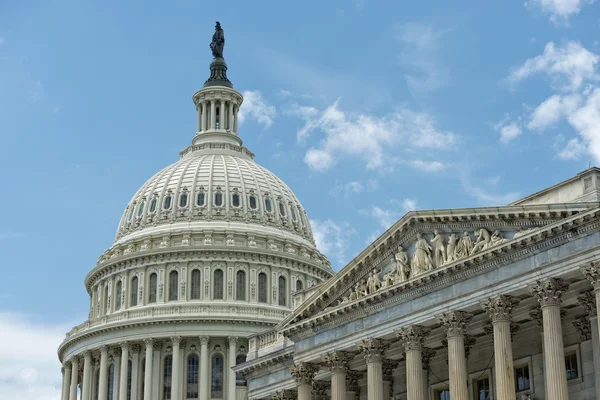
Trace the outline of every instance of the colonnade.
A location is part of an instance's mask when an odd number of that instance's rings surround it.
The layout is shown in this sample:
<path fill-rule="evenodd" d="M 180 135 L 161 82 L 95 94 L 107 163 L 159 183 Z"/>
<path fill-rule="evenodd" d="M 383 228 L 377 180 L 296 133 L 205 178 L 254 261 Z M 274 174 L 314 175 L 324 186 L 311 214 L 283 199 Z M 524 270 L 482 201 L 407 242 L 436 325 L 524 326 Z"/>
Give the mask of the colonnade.
<path fill-rule="evenodd" d="M 569 287 L 568 283 L 558 278 L 545 278 L 529 285 L 529 289 L 541 306 L 543 334 L 543 347 L 546 400 L 568 400 L 568 392 L 561 318 L 562 295 Z M 480 304 L 489 316 L 492 327 L 494 350 L 495 398 L 499 400 L 516 400 L 516 394 L 512 347 L 512 333 L 511 318 L 512 310 L 521 302 L 511 295 L 495 295 Z M 469 400 L 467 362 L 468 352 L 475 342 L 466 333 L 466 327 L 473 315 L 461 310 L 451 310 L 436 318 L 438 323 L 445 329 L 448 354 L 449 389 L 452 400 Z M 411 400 L 423 400 L 427 399 L 427 373 L 429 361 L 435 351 L 424 346 L 424 342 L 432 329 L 422 325 L 412 325 L 396 330 L 396 337 L 404 345 L 405 358 L 407 398 Z M 390 400 L 391 369 L 399 362 L 385 359 L 385 353 L 393 341 L 371 338 L 357 343 L 358 351 L 365 357 L 368 400 Z M 349 370 L 349 363 L 358 354 L 345 351 L 333 351 L 322 357 L 325 364 L 331 372 L 331 400 L 355 400 L 358 396 L 357 375 L 365 372 Z M 600 329 L 597 311 L 600 305 L 600 269 L 598 265 L 590 265 L 580 269 L 594 287 L 595 304 L 580 295 L 580 302 L 588 311 L 592 327 L 592 335 L 597 342 Z M 312 400 L 311 387 L 315 376 L 319 369 L 319 363 L 300 362 L 289 369 L 295 380 L 298 400 Z M 595 355 L 595 377 L 598 394 L 600 392 L 600 360 Z M 285 398 L 290 396 L 290 392 L 281 392 L 276 397 Z"/>
<path fill-rule="evenodd" d="M 239 105 L 231 101 L 223 99 L 213 99 L 211 100 L 203 100 L 197 104 L 197 131 L 200 132 L 215 130 L 228 130 L 237 133 L 238 131 L 238 119 Z"/>
<path fill-rule="evenodd" d="M 124 341 L 112 346 L 103 345 L 98 348 L 84 351 L 71 357 L 63 363 L 63 379 L 61 400 L 125 400 L 129 398 L 136 400 L 187 399 L 186 386 L 183 379 L 186 372 L 184 360 L 186 341 L 180 335 L 167 338 L 145 338 L 142 343 Z M 231 370 L 236 364 L 239 339 L 231 335 L 227 340 L 227 353 L 221 358 L 227 364 L 222 366 L 223 388 L 223 400 L 236 400 L 236 374 Z M 199 340 L 200 348 L 197 382 L 198 386 L 198 400 L 207 400 L 214 398 L 211 393 L 209 360 L 211 356 L 209 349 L 210 337 L 200 336 L 194 340 Z M 158 382 L 163 382 L 164 372 L 162 366 L 164 354 L 172 355 L 171 364 L 170 393 L 164 393 L 165 386 L 159 386 Z M 112 392 L 109 397 L 109 364 L 115 365 L 112 371 Z M 162 351 L 165 345 L 170 347 L 169 352 Z M 143 379 L 140 385 L 138 378 Z M 140 368 L 144 371 L 141 375 Z"/>

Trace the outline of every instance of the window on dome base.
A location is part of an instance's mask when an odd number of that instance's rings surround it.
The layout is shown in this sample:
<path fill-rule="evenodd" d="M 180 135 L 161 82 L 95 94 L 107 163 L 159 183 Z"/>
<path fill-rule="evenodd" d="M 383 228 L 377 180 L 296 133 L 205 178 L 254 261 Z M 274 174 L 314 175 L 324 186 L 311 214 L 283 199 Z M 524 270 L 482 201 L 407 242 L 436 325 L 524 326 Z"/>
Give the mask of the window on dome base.
<path fill-rule="evenodd" d="M 163 204 L 163 209 L 165 210 L 169 210 L 171 207 L 172 197 L 169 193 L 164 199 Z"/>
<path fill-rule="evenodd" d="M 131 297 L 130 302 L 131 306 L 137 306 L 138 288 L 138 279 L 137 277 L 133 277 L 131 281 Z"/>
<path fill-rule="evenodd" d="M 154 198 L 151 200 L 150 207 L 149 211 L 152 213 L 156 212 L 157 200 L 158 199 Z"/>
<path fill-rule="evenodd" d="M 117 310 L 121 309 L 122 301 L 122 282 L 123 281 L 119 280 L 116 285 L 116 310 Z"/>
<path fill-rule="evenodd" d="M 255 196 L 251 195 L 250 197 L 249 195 L 249 205 L 250 209 L 254 210 L 257 209 L 257 201 Z"/>
<path fill-rule="evenodd" d="M 149 278 L 149 294 L 148 303 L 156 303 L 157 299 L 157 275 L 156 273 L 152 273 Z"/>
<path fill-rule="evenodd" d="M 278 302 L 280 306 L 286 306 L 287 294 L 286 281 L 285 277 L 281 276 L 280 276 L 278 280 L 279 288 L 278 286 L 279 291 Z"/>
<path fill-rule="evenodd" d="M 201 275 L 200 270 L 196 269 L 195 268 L 192 272 L 191 279 L 191 299 L 200 299 L 201 287 Z"/>
<path fill-rule="evenodd" d="M 144 209 L 145 204 L 145 200 L 142 200 L 139 206 L 138 207 L 137 216 L 140 217 L 142 216 Z"/>
<path fill-rule="evenodd" d="M 169 275 L 169 301 L 174 301 L 178 300 L 178 272 L 176 271 L 171 271 Z"/>
<path fill-rule="evenodd" d="M 285 205 L 280 200 L 279 205 L 279 211 L 281 216 L 284 217 L 285 217 L 286 213 L 285 212 Z"/>
<path fill-rule="evenodd" d="M 188 194 L 185 192 L 180 195 L 179 204 L 180 207 L 185 207 L 187 206 L 188 198 Z"/>
<path fill-rule="evenodd" d="M 236 386 L 245 386 L 248 384 L 247 383 L 243 375 L 237 372 L 236 377 Z M 236 365 L 246 362 L 247 356 L 243 354 L 238 354 L 236 357 Z"/>
<path fill-rule="evenodd" d="M 246 300 L 246 285 L 245 272 L 240 270 L 236 274 L 236 300 Z"/>
<path fill-rule="evenodd" d="M 219 354 L 213 356 L 211 365 L 212 369 L 211 384 L 211 399 L 219 399 L 223 398 L 223 357 Z"/>
<path fill-rule="evenodd" d="M 204 191 L 199 191 L 197 195 L 197 200 L 196 205 L 199 206 L 204 206 L 205 204 L 205 195 Z"/>
<path fill-rule="evenodd" d="M 265 303 L 267 303 L 267 276 L 266 274 L 261 272 L 258 276 L 258 302 Z"/>
<path fill-rule="evenodd" d="M 213 288 L 213 298 L 222 300 L 223 298 L 223 272 L 220 268 L 214 271 L 213 279 L 214 277 Z"/>
<path fill-rule="evenodd" d="M 164 358 L 164 365 L 163 372 L 164 370 L 163 381 L 163 400 L 171 399 L 172 374 L 172 356 L 170 355 Z"/>
<path fill-rule="evenodd" d="M 266 198 L 265 201 L 265 210 L 270 213 L 272 212 L 272 204 L 270 199 L 268 198 Z"/>
<path fill-rule="evenodd" d="M 232 206 L 235 207 L 239 207 L 240 205 L 240 195 L 238 193 L 234 193 L 232 196 Z"/>
<path fill-rule="evenodd" d="M 215 198 L 214 200 L 215 206 L 220 207 L 223 205 L 223 197 L 222 193 L 218 192 L 216 193 L 215 194 Z"/>
<path fill-rule="evenodd" d="M 188 357 L 187 382 L 187 399 L 194 398 L 198 398 L 198 383 L 199 363 L 199 359 L 197 355 L 193 354 Z"/>

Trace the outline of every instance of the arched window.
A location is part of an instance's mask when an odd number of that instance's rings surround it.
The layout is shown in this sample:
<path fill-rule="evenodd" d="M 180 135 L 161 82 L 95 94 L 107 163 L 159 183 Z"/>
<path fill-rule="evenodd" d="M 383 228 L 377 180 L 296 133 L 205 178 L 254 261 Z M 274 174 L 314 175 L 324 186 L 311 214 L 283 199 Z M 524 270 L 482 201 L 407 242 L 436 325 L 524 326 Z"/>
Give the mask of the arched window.
<path fill-rule="evenodd" d="M 121 300 L 122 296 L 122 282 L 120 279 L 116 284 L 116 293 L 115 306 L 116 304 L 115 310 L 119 310 L 121 308 L 122 302 Z"/>
<path fill-rule="evenodd" d="M 240 195 L 238 193 L 234 193 L 232 196 L 232 206 L 235 207 L 239 207 L 240 205 Z"/>
<path fill-rule="evenodd" d="M 199 191 L 197 195 L 197 200 L 196 205 L 199 206 L 204 206 L 205 204 L 205 195 L 204 191 Z"/>
<path fill-rule="evenodd" d="M 258 302 L 266 303 L 267 301 L 267 278 L 266 274 L 261 272 L 258 276 Z"/>
<path fill-rule="evenodd" d="M 111 364 L 109 368 L 108 379 L 108 400 L 113 400 L 114 384 L 114 364 L 115 363 Z"/>
<path fill-rule="evenodd" d="M 200 270 L 196 269 L 195 268 L 192 272 L 191 277 L 191 299 L 200 299 L 201 289 L 201 275 Z"/>
<path fill-rule="evenodd" d="M 176 271 L 171 271 L 169 275 L 169 301 L 174 301 L 178 300 L 178 272 Z"/>
<path fill-rule="evenodd" d="M 131 394 L 132 374 L 132 361 L 130 360 L 128 360 L 128 364 L 127 383 L 127 400 L 131 400 Z"/>
<path fill-rule="evenodd" d="M 245 380 L 243 375 L 237 372 L 236 377 L 236 386 L 246 386 L 247 384 L 246 380 Z M 246 362 L 246 355 L 241 354 L 236 356 L 236 365 Z"/>
<path fill-rule="evenodd" d="M 179 206 L 182 207 L 186 207 L 187 205 L 188 200 L 188 196 L 187 192 L 183 192 L 180 196 Z"/>
<path fill-rule="evenodd" d="M 149 297 L 148 302 L 151 303 L 156 303 L 157 299 L 157 275 L 156 273 L 152 273 L 149 278 Z"/>
<path fill-rule="evenodd" d="M 278 302 L 280 306 L 286 306 L 287 302 L 287 298 L 286 281 L 285 277 L 281 276 L 280 276 L 278 280 L 279 287 L 278 288 L 278 292 L 279 296 L 278 297 Z"/>
<path fill-rule="evenodd" d="M 297 280 L 296 283 L 296 291 L 299 291 L 303 289 L 303 284 L 301 280 Z"/>
<path fill-rule="evenodd" d="M 270 213 L 272 212 L 272 204 L 270 199 L 268 198 L 267 198 L 263 201 L 265 201 L 265 210 Z"/>
<path fill-rule="evenodd" d="M 199 363 L 199 359 L 197 355 L 192 354 L 188 357 L 187 366 L 187 398 L 197 398 L 199 390 L 198 389 L 198 381 Z"/>
<path fill-rule="evenodd" d="M 223 202 L 223 197 L 222 193 L 218 192 L 216 193 L 215 194 L 215 198 L 214 203 L 215 201 L 215 206 L 219 207 L 222 206 Z"/>
<path fill-rule="evenodd" d="M 236 300 L 246 300 L 246 283 L 245 272 L 241 270 L 237 272 L 236 277 Z"/>
<path fill-rule="evenodd" d="M 131 297 L 130 302 L 131 306 L 135 306 L 137 305 L 138 297 L 138 279 L 137 277 L 133 277 L 131 281 Z"/>
<path fill-rule="evenodd" d="M 211 365 L 212 369 L 211 380 L 211 399 L 219 399 L 223 398 L 223 357 L 218 354 L 213 356 Z"/>
<path fill-rule="evenodd" d="M 223 271 L 220 269 L 218 269 L 214 271 L 213 282 L 213 298 L 216 299 L 223 299 Z"/>
<path fill-rule="evenodd" d="M 145 200 L 142 200 L 139 206 L 138 207 L 137 215 L 138 217 L 142 216 L 144 209 L 145 204 Z"/>
<path fill-rule="evenodd" d="M 172 372 L 172 356 L 168 355 L 164 360 L 163 379 L 163 400 L 171 400 Z"/>
<path fill-rule="evenodd" d="M 164 198 L 163 203 L 163 208 L 164 210 L 168 210 L 171 208 L 172 196 L 173 195 L 169 194 Z"/>
<path fill-rule="evenodd" d="M 251 209 L 255 210 L 257 207 L 257 201 L 255 196 L 254 195 L 250 195 L 252 196 L 249 196 L 249 205 L 250 209 Z"/>

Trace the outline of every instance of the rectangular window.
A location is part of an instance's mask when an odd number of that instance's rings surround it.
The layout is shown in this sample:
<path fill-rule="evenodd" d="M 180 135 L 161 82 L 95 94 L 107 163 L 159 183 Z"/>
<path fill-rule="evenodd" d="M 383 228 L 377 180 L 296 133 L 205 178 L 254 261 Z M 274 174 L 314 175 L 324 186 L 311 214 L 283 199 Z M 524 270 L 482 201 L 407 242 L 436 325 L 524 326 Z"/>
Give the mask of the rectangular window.
<path fill-rule="evenodd" d="M 435 390 L 435 400 L 450 400 L 450 393 L 449 389 L 445 389 L 441 390 Z"/>
<path fill-rule="evenodd" d="M 517 392 L 530 389 L 531 387 L 530 383 L 529 366 L 527 365 L 522 365 L 515 368 L 515 385 Z"/>
<path fill-rule="evenodd" d="M 480 400 L 489 400 L 491 399 L 490 388 L 490 382 L 488 377 L 486 376 L 485 376 L 478 379 L 475 386 L 476 391 L 475 395 L 475 399 Z"/>
<path fill-rule="evenodd" d="M 577 353 L 575 352 L 570 352 L 565 355 L 566 372 L 567 376 L 567 380 L 577 379 L 579 377 L 578 370 Z"/>

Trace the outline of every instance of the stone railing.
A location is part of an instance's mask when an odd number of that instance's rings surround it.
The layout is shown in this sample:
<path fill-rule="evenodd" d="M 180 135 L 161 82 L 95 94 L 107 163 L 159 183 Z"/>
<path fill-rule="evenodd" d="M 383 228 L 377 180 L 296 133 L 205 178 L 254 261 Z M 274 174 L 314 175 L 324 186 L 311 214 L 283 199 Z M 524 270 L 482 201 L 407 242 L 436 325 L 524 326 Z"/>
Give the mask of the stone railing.
<path fill-rule="evenodd" d="M 280 310 L 266 309 L 263 307 L 254 306 L 250 305 L 246 306 L 237 304 L 234 306 L 201 304 L 203 305 L 159 305 L 152 307 L 144 306 L 144 308 L 128 310 L 111 314 L 98 318 L 88 320 L 83 323 L 72 328 L 66 335 L 67 340 L 88 330 L 102 326 L 127 321 L 135 321 L 147 319 L 155 319 L 179 317 L 188 318 L 218 318 L 229 319 L 237 317 L 247 319 L 276 324 L 286 317 L 290 313 Z"/>
<path fill-rule="evenodd" d="M 256 358 L 261 357 L 293 345 L 293 343 L 279 332 L 274 329 L 249 337 L 249 351 L 247 357 L 248 361 Z"/>

